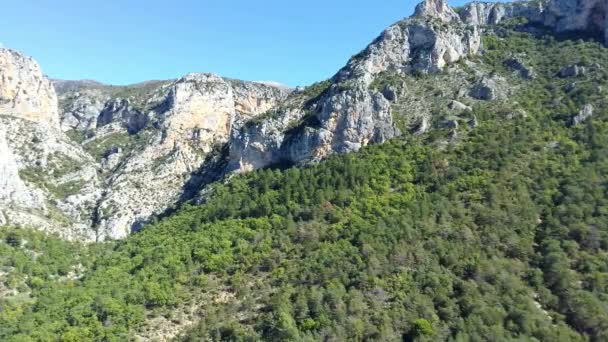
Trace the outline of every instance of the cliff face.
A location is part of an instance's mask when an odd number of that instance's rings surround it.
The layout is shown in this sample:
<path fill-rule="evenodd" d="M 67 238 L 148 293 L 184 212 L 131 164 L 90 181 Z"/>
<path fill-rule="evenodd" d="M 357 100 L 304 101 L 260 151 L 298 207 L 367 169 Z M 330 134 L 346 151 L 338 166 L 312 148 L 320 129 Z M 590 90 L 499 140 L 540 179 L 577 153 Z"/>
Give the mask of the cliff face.
<path fill-rule="evenodd" d="M 549 2 L 546 13 L 545 24 L 554 27 L 558 32 L 577 31 L 587 32 L 595 36 L 604 38 L 607 45 L 608 43 L 608 1 L 604 0 L 579 0 L 575 1 L 559 0 Z"/>
<path fill-rule="evenodd" d="M 68 238 L 90 239 L 94 235 L 90 229 L 92 221 L 89 215 L 89 209 L 96 197 L 97 177 L 93 161 L 82 149 L 71 142 L 59 129 L 59 118 L 56 95 L 52 84 L 42 73 L 38 64 L 30 58 L 8 49 L 0 49 L 0 224 L 29 225 L 45 230 L 56 232 Z"/>
<path fill-rule="evenodd" d="M 206 159 L 214 149 L 227 141 L 232 131 L 239 128 L 241 123 L 262 113 L 275 106 L 287 96 L 288 90 L 256 83 L 224 79 L 213 74 L 190 74 L 166 87 L 166 97 L 145 116 L 151 121 L 150 126 L 145 129 L 144 145 L 129 152 L 120 150 L 108 157 L 122 159 L 114 169 L 108 171 L 108 175 L 96 214 L 98 238 L 120 238 L 137 229 L 153 215 L 163 211 L 180 197 L 192 173 L 203 167 Z"/>
<path fill-rule="evenodd" d="M 0 48 L 0 69 L 2 72 L 0 78 L 0 113 L 17 117 L 39 123 L 45 123 L 54 128 L 58 126 L 58 118 L 57 99 L 51 82 L 43 75 L 39 66 L 34 60 L 9 49 Z"/>
<path fill-rule="evenodd" d="M 439 72 L 449 65 L 478 52 L 480 45 L 480 30 L 485 26 L 498 24 L 510 18 L 523 17 L 532 23 L 547 25 L 557 32 L 578 31 L 594 34 L 606 31 L 606 0 L 563 0 L 503 3 L 488 3 L 474 2 L 463 7 L 458 13 L 442 0 L 427 0 L 417 6 L 414 16 L 390 27 L 360 54 L 353 58 L 331 80 L 332 85 L 320 96 L 300 108 L 289 108 L 276 118 L 249 126 L 233 134 L 230 144 L 231 169 L 245 171 L 277 163 L 298 163 L 320 159 L 331 153 L 344 153 L 356 150 L 372 142 L 381 142 L 399 134 L 392 119 L 390 104 L 392 96 L 389 91 L 374 92 L 369 88 L 377 76 L 387 71 L 409 74 Z"/>
<path fill-rule="evenodd" d="M 0 49 L 0 224 L 26 225 L 60 233 L 67 238 L 97 240 L 122 238 L 153 215 L 162 212 L 179 198 L 192 172 L 202 167 L 209 153 L 217 146 L 226 142 L 232 130 L 247 120 L 275 106 L 287 96 L 290 90 L 257 83 L 225 79 L 211 74 L 190 74 L 177 81 L 153 81 L 126 87 L 109 86 L 89 81 L 55 81 L 54 86 L 42 73 L 38 64 L 32 59 L 12 50 Z"/>
<path fill-rule="evenodd" d="M 529 1 L 505 3 L 490 3 L 476 2 L 465 5 L 460 13 L 460 21 L 472 25 L 495 25 L 506 19 L 517 17 L 524 17 L 533 23 L 545 25 L 559 33 L 566 32 L 582 32 L 598 38 L 608 45 L 608 0 L 546 0 L 544 1 Z"/>
<path fill-rule="evenodd" d="M 370 143 L 380 143 L 401 133 L 395 126 L 391 113 L 391 97 L 389 88 L 386 92 L 373 91 L 370 87 L 378 75 L 388 71 L 395 71 L 406 74 L 439 72 L 447 65 L 478 52 L 481 43 L 479 31 L 476 26 L 459 24 L 455 12 L 441 1 L 430 1 L 419 6 L 415 17 L 397 23 L 386 30 L 360 54 L 354 57 L 330 81 L 331 85 L 317 97 L 309 100 L 299 107 L 295 106 L 286 109 L 270 120 L 247 126 L 233 134 L 230 143 L 230 169 L 244 171 L 279 163 L 299 163 L 321 159 L 332 153 L 345 153 L 357 150 Z"/>

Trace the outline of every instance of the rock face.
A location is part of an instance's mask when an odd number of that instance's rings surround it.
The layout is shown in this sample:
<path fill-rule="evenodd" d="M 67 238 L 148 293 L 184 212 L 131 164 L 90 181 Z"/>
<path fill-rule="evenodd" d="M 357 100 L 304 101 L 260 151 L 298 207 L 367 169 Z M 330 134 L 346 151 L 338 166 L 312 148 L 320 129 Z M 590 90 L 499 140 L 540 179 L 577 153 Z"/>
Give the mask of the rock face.
<path fill-rule="evenodd" d="M 6 133 L 3 126 L 0 126 L 0 202 L 7 203 L 12 203 L 18 206 L 37 208 L 41 207 L 41 202 L 27 187 L 25 183 L 19 176 L 19 165 L 11 149 L 8 144 L 6 137 Z M 6 223 L 6 217 L 0 217 L 0 224 Z"/>
<path fill-rule="evenodd" d="M 357 150 L 370 143 L 379 143 L 400 134 L 393 122 L 390 102 L 394 97 L 370 90 L 371 83 L 384 72 L 417 73 L 432 73 L 442 70 L 445 66 L 477 52 L 480 46 L 480 35 L 477 27 L 458 23 L 456 13 L 442 1 L 428 1 L 418 6 L 415 16 L 397 23 L 386 30 L 362 52 L 353 58 L 331 80 L 332 85 L 316 98 L 310 99 L 303 105 L 294 107 L 281 113 L 277 118 L 246 126 L 239 131 L 235 131 L 230 142 L 230 166 L 232 170 L 246 171 L 278 163 L 296 164 L 321 159 L 332 153 L 345 153 Z M 452 24 L 448 25 L 437 25 L 436 18 Z"/>
<path fill-rule="evenodd" d="M 445 23 L 451 23 L 460 21 L 458 14 L 443 0 L 428 0 L 420 3 L 415 9 L 414 17 L 420 17 L 435 18 L 440 20 Z"/>
<path fill-rule="evenodd" d="M 460 13 L 460 18 L 464 23 L 483 26 L 497 24 L 507 19 L 518 17 L 523 17 L 533 23 L 541 24 L 552 28 L 557 32 L 582 32 L 596 37 L 608 45 L 608 0 L 545 0 L 543 1 L 527 1 L 504 3 L 492 3 L 474 2 L 465 6 Z"/>
<path fill-rule="evenodd" d="M 521 16 L 533 23 L 549 23 L 557 32 L 579 29 L 571 25 L 558 25 L 555 19 L 559 14 L 551 8 L 558 8 L 559 0 L 504 3 L 470 3 L 457 13 L 442 0 L 427 0 L 417 6 L 414 16 L 390 27 L 360 54 L 355 57 L 331 79 L 332 85 L 325 92 L 302 107 L 287 110 L 276 118 L 244 127 L 241 131 L 235 131 L 230 142 L 230 167 L 234 170 L 246 171 L 278 163 L 298 163 L 320 159 L 331 153 L 342 153 L 354 151 L 371 142 L 380 142 L 399 134 L 390 116 L 390 103 L 392 96 L 381 96 L 369 90 L 370 84 L 382 73 L 387 71 L 405 73 L 434 73 L 469 55 L 477 53 L 480 47 L 479 27 L 497 24 L 505 20 Z M 482 100 L 493 100 L 505 98 L 508 93 L 503 78 L 484 77 L 471 89 L 470 96 Z M 534 78 L 534 72 L 515 59 L 506 63 L 524 78 Z M 581 21 L 590 20 L 586 14 L 578 12 L 565 17 L 580 16 Z"/>
<path fill-rule="evenodd" d="M 275 106 L 287 96 L 288 90 L 262 84 L 225 79 L 211 74 L 190 74 L 151 94 L 165 93 L 165 97 L 147 113 L 132 108 L 128 99 L 110 100 L 97 119 L 97 129 L 118 120 L 126 134 L 136 134 L 146 127 L 149 121 L 153 122 L 153 127 L 147 129 L 143 146 L 129 153 L 117 148 L 112 148 L 105 153 L 102 164 L 109 171 L 95 215 L 97 239 L 121 238 L 140 227 L 150 216 L 160 213 L 179 199 L 191 174 L 200 168 L 210 152 L 228 140 L 232 130 L 237 129 L 245 120 L 265 112 Z M 121 129 L 115 127 L 114 132 Z"/>
<path fill-rule="evenodd" d="M 90 229 L 91 220 L 86 209 L 95 201 L 97 178 L 93 161 L 81 148 L 72 144 L 60 130 L 56 95 L 51 83 L 42 73 L 38 64 L 30 58 L 8 49 L 0 49 L 0 91 L 2 98 L 0 109 L 0 213 L 0 224 L 28 225 L 40 229 L 56 232 L 67 238 L 91 239 L 92 233 Z"/>
<path fill-rule="evenodd" d="M 545 20 L 545 24 L 549 26 L 554 27 L 557 32 L 580 31 L 589 33 L 603 39 L 608 45 L 608 1 L 604 0 L 554 0 L 549 2 Z"/>
<path fill-rule="evenodd" d="M 291 90 L 263 84 L 226 79 L 210 74 L 190 74 L 177 81 L 154 81 L 126 87 L 116 87 L 88 81 L 55 81 L 54 86 L 42 73 L 37 63 L 30 58 L 12 50 L 0 49 L 0 224 L 24 225 L 59 233 L 68 238 L 97 240 L 122 238 L 151 216 L 160 213 L 178 200 L 192 172 L 202 167 L 210 152 L 228 141 L 231 131 L 250 119 L 278 105 Z M 66 133 L 82 142 L 79 147 Z"/>
<path fill-rule="evenodd" d="M 461 21 L 467 24 L 479 26 L 495 25 L 505 20 L 517 17 L 523 17 L 532 22 L 544 22 L 544 12 L 546 5 L 546 1 L 517 1 L 515 2 L 501 3 L 479 2 L 473 2 L 465 5 L 459 13 Z"/>
<path fill-rule="evenodd" d="M 30 58 L 22 55 L 13 50 L 0 48 L 0 113 L 3 115 L 9 115 L 40 123 L 45 123 L 56 128 L 58 124 L 57 99 L 51 83 L 42 73 L 38 64 Z"/>

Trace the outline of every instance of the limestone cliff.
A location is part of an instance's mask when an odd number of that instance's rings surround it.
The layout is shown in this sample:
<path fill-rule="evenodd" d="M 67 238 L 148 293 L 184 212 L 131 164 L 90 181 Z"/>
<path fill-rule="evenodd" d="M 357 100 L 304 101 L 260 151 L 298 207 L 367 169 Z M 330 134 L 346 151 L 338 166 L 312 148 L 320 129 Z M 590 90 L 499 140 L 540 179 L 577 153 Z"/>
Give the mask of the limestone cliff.
<path fill-rule="evenodd" d="M 247 126 L 233 134 L 230 144 L 230 169 L 245 171 L 277 163 L 299 163 L 320 159 L 334 152 L 341 153 L 355 151 L 372 142 L 378 143 L 400 134 L 399 130 L 395 127 L 391 113 L 391 95 L 370 88 L 378 75 L 388 71 L 407 74 L 438 72 L 448 65 L 466 57 L 477 53 L 481 42 L 478 26 L 462 24 L 455 12 L 442 1 L 430 0 L 418 6 L 415 16 L 392 25 L 361 53 L 354 57 L 330 81 L 330 86 L 317 97 L 285 110 L 274 118 Z"/>
<path fill-rule="evenodd" d="M 274 107 L 286 97 L 290 90 L 258 83 L 227 79 L 211 74 L 189 74 L 176 81 L 158 81 L 123 87 L 115 87 L 89 82 L 55 81 L 59 94 L 63 129 L 82 138 L 84 146 L 97 156 L 103 178 L 100 197 L 94 210 L 96 239 L 121 238 L 138 228 L 152 216 L 163 211 L 177 201 L 192 173 L 203 166 L 206 159 L 214 149 L 227 141 L 233 129 L 239 127 L 245 121 Z"/>
<path fill-rule="evenodd" d="M 341 153 L 353 151 L 372 142 L 380 142 L 399 134 L 393 122 L 390 103 L 395 98 L 390 89 L 372 90 L 370 86 L 378 76 L 387 71 L 404 74 L 435 73 L 468 56 L 476 54 L 480 48 L 480 31 L 486 26 L 498 24 L 507 19 L 523 17 L 533 24 L 545 25 L 557 32 L 575 31 L 593 35 L 606 32 L 606 0 L 571 0 L 527 1 L 507 3 L 495 3 L 473 2 L 456 11 L 443 0 L 426 0 L 417 6 L 413 17 L 401 21 L 387 29 L 361 53 L 350 60 L 347 65 L 330 80 L 331 85 L 319 97 L 307 101 L 304 105 L 289 108 L 282 113 L 266 121 L 248 125 L 233 134 L 230 145 L 230 169 L 245 171 L 277 163 L 298 163 L 320 159 L 334 152 Z M 484 79 L 480 77 L 477 89 L 493 95 L 496 89 L 483 84 Z M 421 123 L 429 118 L 420 118 Z M 470 94 L 476 94 L 473 87 Z M 412 111 L 411 116 L 418 115 Z"/>
<path fill-rule="evenodd" d="M 67 238 L 89 239 L 93 235 L 90 229 L 92 222 L 88 212 L 96 196 L 97 175 L 93 161 L 82 149 L 71 142 L 59 129 L 59 118 L 56 95 L 52 84 L 42 73 L 38 64 L 32 59 L 12 50 L 0 49 L 0 92 L 1 96 L 0 115 L 0 224 L 29 225 L 41 229 L 58 233 Z"/>
<path fill-rule="evenodd" d="M 0 48 L 0 113 L 3 115 L 9 115 L 29 120 L 35 122 L 48 124 L 54 127 L 58 125 L 57 99 L 51 83 L 42 73 L 38 64 L 32 59 L 12 50 L 8 49 Z"/>
<path fill-rule="evenodd" d="M 581 32 L 598 38 L 608 45 L 608 0 L 544 0 L 542 1 L 519 1 L 507 3 L 495 3 L 475 2 L 465 5 L 460 12 L 460 20 L 471 25 L 495 25 L 504 20 L 517 17 L 524 17 L 532 23 L 544 25 L 559 33 L 568 32 Z"/>

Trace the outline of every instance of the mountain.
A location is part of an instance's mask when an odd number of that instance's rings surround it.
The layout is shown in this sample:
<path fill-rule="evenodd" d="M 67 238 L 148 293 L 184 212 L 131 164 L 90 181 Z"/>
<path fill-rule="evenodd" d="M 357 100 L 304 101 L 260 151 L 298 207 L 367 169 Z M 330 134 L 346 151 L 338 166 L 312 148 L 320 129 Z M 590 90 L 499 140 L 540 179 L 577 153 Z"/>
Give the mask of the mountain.
<path fill-rule="evenodd" d="M 59 99 L 57 110 L 52 88 L 28 98 L 32 101 L 40 101 L 40 108 L 28 108 L 32 103 L 18 99 L 10 106 L 21 117 L 38 122 L 35 112 L 43 112 L 49 120 L 60 121 L 61 130 L 90 157 L 83 175 L 69 174 L 61 179 L 45 181 L 33 178 L 44 172 L 31 165 L 17 166 L 23 173 L 35 176 L 11 184 L 23 183 L 38 194 L 38 203 L 27 204 L 22 208 L 37 208 L 37 213 L 14 213 L 9 207 L 22 207 L 16 202 L 6 199 L 7 217 L 1 222 L 24 223 L 23 217 L 36 219 L 37 225 L 62 234 L 96 241 L 123 238 L 156 216 L 193 197 L 201 188 L 228 173 L 248 171 L 277 164 L 294 165 L 320 160 L 331 154 L 355 151 L 370 143 L 380 143 L 397 136 L 416 125 L 422 134 L 436 120 L 427 101 L 418 101 L 416 110 L 394 115 L 403 105 L 397 95 L 409 100 L 413 98 L 398 85 L 381 84 L 383 75 L 396 71 L 400 74 L 435 73 L 464 58 L 478 53 L 481 45 L 481 28 L 517 17 L 524 18 L 531 24 L 558 32 L 580 32 L 602 40 L 607 31 L 605 1 L 568 1 L 497 3 L 472 3 L 456 11 L 441 1 L 426 1 L 417 7 L 415 15 L 390 27 L 332 78 L 303 90 L 293 92 L 282 86 L 225 79 L 209 74 L 190 74 L 178 80 L 151 81 L 129 86 L 111 86 L 92 81 L 52 81 Z M 41 78 L 39 67 L 30 59 L 29 67 L 15 75 L 13 82 Z M 28 59 L 18 53 L 4 49 L 5 67 L 11 69 L 21 65 L 13 58 Z M 486 91 L 485 83 L 497 82 L 478 72 L 477 79 L 467 86 Z M 74 156 L 65 155 L 56 163 L 79 165 L 84 163 Z M 32 162 L 46 165 L 46 157 L 40 156 Z M 455 81 L 450 88 L 463 86 Z M 6 84 L 7 91 L 16 85 Z M 394 119 L 397 115 L 400 121 L 399 126 Z"/>
<path fill-rule="evenodd" d="M 178 80 L 154 81 L 128 86 L 111 86 L 92 81 L 47 81 L 34 61 L 9 49 L 0 50 L 2 121 L 0 130 L 0 214 L 0 250 L 0 340 L 334 340 L 431 341 L 527 340 L 602 341 L 608 339 L 608 230 L 606 175 L 608 105 L 606 97 L 608 77 L 606 1 L 562 0 L 503 3 L 473 3 L 454 9 L 441 0 L 427 0 L 417 7 L 414 16 L 393 24 L 328 80 L 293 90 L 265 82 L 245 82 L 207 74 L 189 74 Z"/>
<path fill-rule="evenodd" d="M 138 223 L 160 213 L 179 198 L 181 189 L 191 172 L 198 168 L 210 151 L 227 140 L 230 132 L 247 119 L 263 113 L 287 96 L 290 90 L 262 84 L 225 79 L 211 74 L 192 74 L 175 81 L 152 81 L 125 87 L 108 86 L 92 81 L 54 81 L 54 86 L 42 74 L 36 62 L 12 50 L 1 49 L 3 116 L 2 148 L 4 152 L 3 181 L 0 223 L 35 226 L 71 238 L 100 241 L 106 238 L 122 238 L 137 228 Z"/>

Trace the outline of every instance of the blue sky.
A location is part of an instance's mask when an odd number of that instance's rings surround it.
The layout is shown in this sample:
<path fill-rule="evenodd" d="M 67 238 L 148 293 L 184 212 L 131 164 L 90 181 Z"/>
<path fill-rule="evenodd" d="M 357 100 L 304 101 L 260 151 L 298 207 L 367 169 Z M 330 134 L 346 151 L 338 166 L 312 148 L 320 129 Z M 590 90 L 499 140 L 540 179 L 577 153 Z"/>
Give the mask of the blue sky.
<path fill-rule="evenodd" d="M 277 0 L 254 1 L 248 0 L 176 0 L 170 1 L 148 0 L 23 0 L 6 2 L 2 6 L 3 18 L 0 22 L 0 43 L 34 57 L 50 77 L 66 79 L 92 79 L 111 84 L 127 84 L 153 79 L 177 78 L 189 72 L 213 72 L 224 76 L 248 80 L 273 80 L 293 86 L 304 85 L 332 76 L 350 57 L 362 49 L 386 27 L 396 21 L 412 14 L 417 1 L 401 0 L 362 1 L 358 0 L 313 0 L 299 1 Z M 454 0 L 451 5 L 461 5 L 464 0 Z"/>

